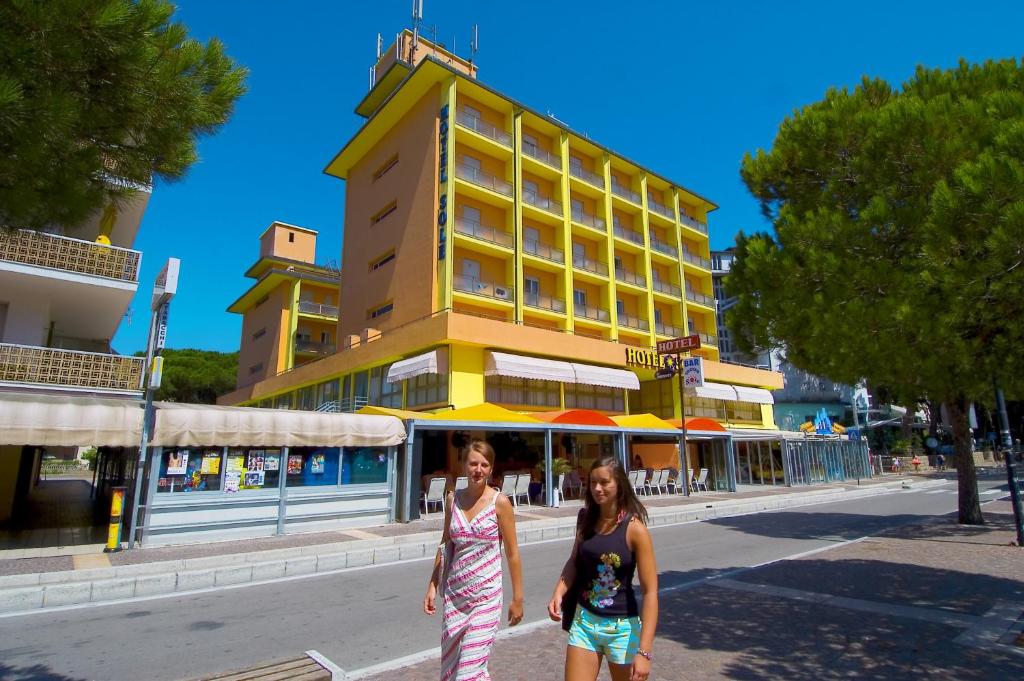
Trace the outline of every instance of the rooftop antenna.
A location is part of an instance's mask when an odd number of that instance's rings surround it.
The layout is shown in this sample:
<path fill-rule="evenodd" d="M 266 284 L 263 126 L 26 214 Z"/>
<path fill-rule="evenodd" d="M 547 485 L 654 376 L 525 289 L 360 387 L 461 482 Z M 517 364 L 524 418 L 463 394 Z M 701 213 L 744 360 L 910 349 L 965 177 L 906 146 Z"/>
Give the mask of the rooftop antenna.
<path fill-rule="evenodd" d="M 382 37 L 381 33 L 377 33 L 377 38 L 376 45 L 377 43 L 376 54 L 377 60 L 381 60 L 380 59 L 382 55 L 383 47 Z"/>
<path fill-rule="evenodd" d="M 410 48 L 410 62 L 414 62 L 415 53 L 418 43 L 420 22 L 422 21 L 423 11 L 423 0 L 412 0 L 412 8 L 413 36 Z"/>
<path fill-rule="evenodd" d="M 479 48 L 478 24 L 474 24 L 472 31 L 472 37 L 470 45 L 470 63 L 474 62 L 475 55 Z"/>

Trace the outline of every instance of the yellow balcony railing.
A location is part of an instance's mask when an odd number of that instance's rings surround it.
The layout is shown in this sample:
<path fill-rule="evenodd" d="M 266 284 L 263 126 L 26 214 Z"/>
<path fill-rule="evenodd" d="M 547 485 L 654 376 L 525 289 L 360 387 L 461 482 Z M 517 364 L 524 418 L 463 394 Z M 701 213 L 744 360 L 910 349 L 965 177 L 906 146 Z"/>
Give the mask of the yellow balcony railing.
<path fill-rule="evenodd" d="M 142 252 L 47 233 L 28 230 L 9 231 L 0 229 L 0 261 L 4 261 L 112 279 L 126 282 L 137 283 Z"/>
<path fill-rule="evenodd" d="M 0 381 L 4 382 L 66 387 L 140 392 L 145 358 L 119 355 L 0 343 Z"/>

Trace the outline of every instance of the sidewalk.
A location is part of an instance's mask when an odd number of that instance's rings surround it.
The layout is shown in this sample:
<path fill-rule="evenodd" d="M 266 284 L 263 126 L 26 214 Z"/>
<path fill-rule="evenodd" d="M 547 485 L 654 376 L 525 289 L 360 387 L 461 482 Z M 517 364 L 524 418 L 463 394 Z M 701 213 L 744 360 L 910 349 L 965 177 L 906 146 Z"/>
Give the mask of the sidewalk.
<path fill-rule="evenodd" d="M 367 529 L 283 536 L 251 540 L 134 550 L 115 554 L 0 560 L 0 613 L 20 612 L 56 606 L 95 603 L 265 581 L 428 557 L 437 545 L 443 515 L 435 512 L 427 518 L 405 524 L 396 523 Z M 645 497 L 654 525 L 710 519 L 887 493 L 907 481 L 918 486 L 943 483 L 910 476 L 888 476 L 878 479 L 806 488 L 767 487 L 742 489 L 736 493 L 701 493 L 688 498 L 678 495 Z M 517 528 L 520 542 L 525 543 L 571 536 L 580 502 L 571 501 L 559 508 L 524 506 L 517 507 Z"/>
<path fill-rule="evenodd" d="M 849 678 L 874 679 L 930 678 L 955 680 L 1024 678 L 1024 549 L 1009 545 L 1014 537 L 1008 501 L 986 505 L 986 527 L 958 526 L 950 515 L 939 522 L 897 528 L 875 537 L 797 559 L 721 576 L 728 568 L 689 588 L 677 588 L 709 575 L 666 572 L 661 575 L 660 613 L 652 678 L 683 681 L 770 678 L 804 681 Z M 514 629 L 502 631 L 488 666 L 493 677 L 509 681 L 562 681 L 565 635 L 553 622 L 516 637 Z M 348 679 L 425 681 L 437 678 L 438 660 L 432 659 L 406 668 L 349 673 Z M 599 678 L 608 681 L 606 668 Z"/>

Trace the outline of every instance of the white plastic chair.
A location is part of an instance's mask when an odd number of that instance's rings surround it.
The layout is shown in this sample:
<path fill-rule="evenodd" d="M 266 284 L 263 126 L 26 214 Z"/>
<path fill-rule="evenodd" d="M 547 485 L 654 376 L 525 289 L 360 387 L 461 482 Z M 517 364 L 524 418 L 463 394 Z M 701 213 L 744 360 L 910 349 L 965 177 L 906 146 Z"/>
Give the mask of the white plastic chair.
<path fill-rule="evenodd" d="M 696 481 L 696 477 L 693 469 L 687 469 L 687 481 L 690 487 L 691 491 L 697 491 L 695 483 Z"/>
<path fill-rule="evenodd" d="M 651 492 L 646 469 L 639 469 L 635 471 L 636 475 L 634 485 L 634 489 L 638 492 L 636 493 L 650 496 Z"/>
<path fill-rule="evenodd" d="M 503 477 L 501 489 L 501 493 L 509 497 L 513 504 L 517 506 L 516 489 L 518 475 L 514 474 L 505 474 Z"/>
<path fill-rule="evenodd" d="M 430 480 L 426 494 L 424 498 L 424 513 L 428 514 L 432 503 L 439 505 L 442 513 L 445 509 L 445 488 L 447 483 L 447 479 L 442 477 L 435 477 Z"/>
<path fill-rule="evenodd" d="M 659 495 L 664 494 L 668 494 L 668 486 L 667 482 L 668 478 L 668 469 L 662 469 L 657 471 L 656 470 L 652 478 L 652 489 L 656 490 Z"/>
<path fill-rule="evenodd" d="M 456 492 L 460 490 L 468 487 L 468 476 L 458 476 L 455 482 L 454 489 Z"/>
<path fill-rule="evenodd" d="M 694 482 L 695 489 L 699 491 L 702 486 L 705 492 L 709 491 L 707 483 L 708 472 L 708 468 L 701 468 L 699 475 Z"/>
<path fill-rule="evenodd" d="M 530 478 L 530 474 L 520 474 L 517 479 L 515 490 L 515 497 L 518 501 L 519 496 L 525 498 L 526 504 L 532 506 L 529 493 Z"/>
<path fill-rule="evenodd" d="M 668 468 L 665 480 L 666 489 L 670 494 L 675 494 L 679 493 L 681 488 L 677 470 L 673 468 Z"/>
<path fill-rule="evenodd" d="M 568 472 L 566 479 L 566 484 L 571 496 L 579 497 L 582 496 L 583 490 L 583 485 L 579 475 L 575 470 Z"/>

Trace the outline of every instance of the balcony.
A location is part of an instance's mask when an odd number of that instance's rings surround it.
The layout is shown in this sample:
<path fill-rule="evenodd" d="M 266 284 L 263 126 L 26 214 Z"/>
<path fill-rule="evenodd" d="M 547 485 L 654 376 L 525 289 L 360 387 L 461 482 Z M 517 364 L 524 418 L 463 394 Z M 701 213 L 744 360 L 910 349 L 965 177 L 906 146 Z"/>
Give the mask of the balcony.
<path fill-rule="evenodd" d="M 655 325 L 655 330 L 658 335 L 662 335 L 669 336 L 674 338 L 683 336 L 683 330 L 680 328 L 673 325 L 656 322 Z"/>
<path fill-rule="evenodd" d="M 306 314 L 317 315 L 337 319 L 339 312 L 339 307 L 325 304 L 321 304 L 310 301 L 300 300 L 298 303 L 298 311 L 302 314 Z"/>
<path fill-rule="evenodd" d="M 564 251 L 561 250 L 533 239 L 527 239 L 523 238 L 523 251 L 528 254 L 536 256 L 543 259 L 559 263 L 564 263 Z"/>
<path fill-rule="evenodd" d="M 711 262 L 709 259 L 693 254 L 685 250 L 683 252 L 683 259 L 687 262 L 702 268 L 710 270 L 711 268 Z"/>
<path fill-rule="evenodd" d="M 718 340 L 717 336 L 701 332 L 696 333 L 700 338 L 701 344 L 717 348 L 718 346 Z"/>
<path fill-rule="evenodd" d="M 641 204 L 642 199 L 641 199 L 640 195 L 621 185 L 613 181 L 611 185 L 611 192 L 615 195 L 632 202 L 636 204 Z"/>
<path fill-rule="evenodd" d="M 649 325 L 647 321 L 624 313 L 617 315 L 618 324 L 625 327 L 646 332 L 649 331 Z"/>
<path fill-rule="evenodd" d="M 458 111 L 456 115 L 456 123 L 494 141 L 504 146 L 511 146 L 512 142 L 512 137 L 507 133 L 499 129 L 464 111 Z"/>
<path fill-rule="evenodd" d="M 673 211 L 668 207 L 657 201 L 648 193 L 648 208 L 650 212 L 653 212 L 670 220 L 674 221 L 675 219 Z"/>
<path fill-rule="evenodd" d="M 0 261 L 9 262 L 98 277 L 137 284 L 142 253 L 138 251 L 45 233 L 28 230 L 8 231 L 0 230 Z"/>
<path fill-rule="evenodd" d="M 499 230 L 493 227 L 482 225 L 478 222 L 462 218 L 456 218 L 454 225 L 454 230 L 456 233 L 468 236 L 501 246 L 511 248 L 513 245 L 513 236 L 504 230 Z"/>
<path fill-rule="evenodd" d="M 616 280 L 622 282 L 644 288 L 646 287 L 646 281 L 645 277 L 634 272 L 618 267 L 615 270 Z"/>
<path fill-rule="evenodd" d="M 618 225 L 616 225 L 613 229 L 615 236 L 623 239 L 640 246 L 644 246 L 644 238 L 642 234 L 634 230 Z"/>
<path fill-rule="evenodd" d="M 708 228 L 706 224 L 700 222 L 684 213 L 680 213 L 680 221 L 687 226 L 704 234 L 708 234 Z"/>
<path fill-rule="evenodd" d="M 538 309 L 552 311 L 558 313 L 565 313 L 566 310 L 565 301 L 560 299 L 554 298 L 537 293 L 527 292 L 524 297 L 524 305 Z"/>
<path fill-rule="evenodd" d="M 606 264 L 588 258 L 573 256 L 573 267 L 580 270 L 596 274 L 602 276 L 608 276 L 608 268 Z"/>
<path fill-rule="evenodd" d="M 678 257 L 677 249 L 672 245 L 666 242 L 660 240 L 653 236 L 650 236 L 650 245 L 653 250 L 663 254 L 674 258 Z"/>
<path fill-rule="evenodd" d="M 652 281 L 651 288 L 655 291 L 667 294 L 677 298 L 681 296 L 681 289 L 677 286 L 659 279 L 653 279 Z"/>
<path fill-rule="evenodd" d="M 463 164 L 455 164 L 455 175 L 459 178 L 471 183 L 510 198 L 513 196 L 513 187 L 511 183 L 507 182 L 479 169 Z"/>
<path fill-rule="evenodd" d="M 542 196 L 531 191 L 523 190 L 523 202 L 538 208 L 549 212 L 559 216 L 563 215 L 563 207 L 561 202 L 547 197 Z"/>
<path fill-rule="evenodd" d="M 295 344 L 295 352 L 301 354 L 310 354 L 320 356 L 327 356 L 335 353 L 336 349 L 336 345 L 332 343 L 326 343 L 303 339 L 296 339 Z"/>
<path fill-rule="evenodd" d="M 603 309 L 586 305 L 574 305 L 574 316 L 581 318 L 607 323 L 610 321 L 609 311 Z"/>
<path fill-rule="evenodd" d="M 687 288 L 686 291 L 686 296 L 687 300 L 714 308 L 715 306 L 715 301 L 714 297 L 705 295 L 705 294 L 695 292 Z"/>
<path fill-rule="evenodd" d="M 455 275 L 453 279 L 453 289 L 459 291 L 497 300 L 512 302 L 513 296 L 514 288 L 510 286 L 496 284 L 492 282 L 488 282 L 482 281 L 476 278 L 463 275 Z"/>
<path fill-rule="evenodd" d="M 606 228 L 606 224 L 603 219 L 580 210 L 571 210 L 571 220 L 575 222 L 592 228 L 604 232 Z"/>
<path fill-rule="evenodd" d="M 570 164 L 569 169 L 570 175 L 601 189 L 604 189 L 604 181 L 602 177 L 577 165 Z"/>
<path fill-rule="evenodd" d="M 0 382 L 31 384 L 55 387 L 141 393 L 145 358 L 119 355 L 0 343 Z"/>
<path fill-rule="evenodd" d="M 539 161 L 544 164 L 556 169 L 561 169 L 561 164 L 560 159 L 556 156 L 547 151 L 535 146 L 531 144 L 522 144 L 522 151 L 523 154 Z"/>

